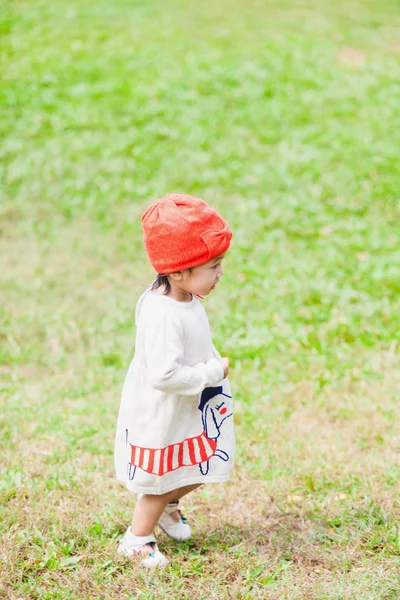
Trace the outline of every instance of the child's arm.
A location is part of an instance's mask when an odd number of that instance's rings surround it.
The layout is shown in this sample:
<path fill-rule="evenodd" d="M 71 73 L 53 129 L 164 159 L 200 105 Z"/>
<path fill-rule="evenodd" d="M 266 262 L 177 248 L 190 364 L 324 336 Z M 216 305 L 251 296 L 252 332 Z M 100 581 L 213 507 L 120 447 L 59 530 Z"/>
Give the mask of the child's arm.
<path fill-rule="evenodd" d="M 180 322 L 176 322 L 168 315 L 162 315 L 146 325 L 144 340 L 144 356 L 150 383 L 153 388 L 168 393 L 176 393 L 184 395 L 193 395 L 201 393 L 205 388 L 215 386 L 224 379 L 224 368 L 219 358 L 213 356 L 205 362 L 201 362 L 193 366 L 183 366 L 183 341 L 184 335 Z"/>

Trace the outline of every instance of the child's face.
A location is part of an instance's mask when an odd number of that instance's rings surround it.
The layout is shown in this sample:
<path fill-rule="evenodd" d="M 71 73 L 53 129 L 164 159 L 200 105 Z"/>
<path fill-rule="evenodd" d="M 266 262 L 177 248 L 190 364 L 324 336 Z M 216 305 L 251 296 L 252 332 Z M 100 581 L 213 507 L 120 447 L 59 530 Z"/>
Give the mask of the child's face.
<path fill-rule="evenodd" d="M 204 297 L 211 293 L 215 288 L 223 274 L 222 261 L 225 255 L 222 255 L 204 264 L 190 270 L 186 270 L 179 273 L 180 277 L 179 286 L 185 291 L 194 295 L 199 295 Z"/>

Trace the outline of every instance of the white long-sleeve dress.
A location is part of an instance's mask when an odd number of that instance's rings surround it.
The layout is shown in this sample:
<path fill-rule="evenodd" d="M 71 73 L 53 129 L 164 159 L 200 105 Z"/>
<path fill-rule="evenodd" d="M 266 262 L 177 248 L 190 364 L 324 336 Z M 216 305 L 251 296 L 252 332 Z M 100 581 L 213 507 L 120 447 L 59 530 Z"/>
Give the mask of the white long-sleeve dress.
<path fill-rule="evenodd" d="M 167 296 L 159 295 L 148 290 L 140 297 L 136 311 L 136 349 L 123 386 L 115 442 L 115 465 L 117 478 L 132 492 L 155 494 L 162 494 L 187 485 L 227 481 L 232 467 L 235 447 L 232 399 L 228 380 L 223 378 L 223 370 L 218 353 L 212 343 L 209 323 L 203 306 L 195 296 L 189 303 L 178 302 Z"/>

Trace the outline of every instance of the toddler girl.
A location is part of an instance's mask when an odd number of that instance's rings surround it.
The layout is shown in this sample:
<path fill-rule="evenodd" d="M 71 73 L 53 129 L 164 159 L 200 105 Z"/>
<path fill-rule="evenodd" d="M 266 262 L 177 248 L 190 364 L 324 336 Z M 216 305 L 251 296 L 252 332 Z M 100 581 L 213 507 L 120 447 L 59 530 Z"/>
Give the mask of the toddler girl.
<path fill-rule="evenodd" d="M 232 400 L 227 376 L 229 368 L 228 359 L 220 357 L 212 342 L 208 320 L 199 298 L 204 298 L 214 290 L 223 274 L 222 261 L 229 247 L 232 234 L 225 220 L 202 200 L 190 196 L 173 194 L 154 202 L 142 216 L 145 246 L 150 262 L 159 275 L 154 283 L 139 299 L 136 310 L 136 339 L 135 354 L 124 383 L 115 439 L 115 462 L 117 478 L 125 483 L 128 489 L 139 494 L 131 523 L 120 543 L 118 552 L 127 556 L 139 555 L 141 564 L 148 567 L 163 567 L 169 562 L 159 550 L 153 532 L 156 524 L 174 540 L 185 540 L 191 538 L 191 528 L 179 509 L 179 499 L 202 484 L 227 481 L 233 464 L 234 442 Z"/>

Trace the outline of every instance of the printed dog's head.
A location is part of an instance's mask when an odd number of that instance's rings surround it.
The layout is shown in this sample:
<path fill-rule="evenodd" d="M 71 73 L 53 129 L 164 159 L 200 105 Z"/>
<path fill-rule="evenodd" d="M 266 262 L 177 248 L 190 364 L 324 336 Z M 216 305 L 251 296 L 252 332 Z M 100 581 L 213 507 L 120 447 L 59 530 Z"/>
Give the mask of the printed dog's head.
<path fill-rule="evenodd" d="M 225 398 L 231 398 L 231 397 L 223 393 L 223 386 L 217 386 L 219 387 L 205 388 L 201 395 L 199 407 L 202 413 L 202 418 L 204 430 L 208 439 L 217 439 L 220 434 L 220 429 L 222 424 L 226 418 L 232 415 L 232 413 L 228 414 L 228 409 Z"/>

